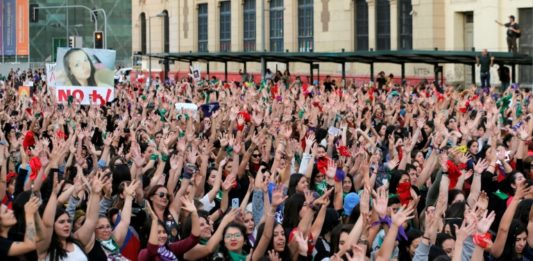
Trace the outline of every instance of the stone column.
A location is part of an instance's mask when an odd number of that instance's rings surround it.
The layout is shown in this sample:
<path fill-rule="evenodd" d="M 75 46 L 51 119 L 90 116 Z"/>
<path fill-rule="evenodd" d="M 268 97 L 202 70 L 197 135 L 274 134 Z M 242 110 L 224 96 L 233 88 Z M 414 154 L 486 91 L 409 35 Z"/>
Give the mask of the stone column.
<path fill-rule="evenodd" d="M 397 50 L 398 48 L 398 37 L 399 39 L 398 32 L 398 5 L 397 0 L 390 0 L 390 39 L 391 43 L 390 44 L 391 50 Z"/>
<path fill-rule="evenodd" d="M 243 51 L 243 7 L 244 1 L 231 1 L 231 52 L 239 51 Z"/>
<path fill-rule="evenodd" d="M 376 50 L 376 15 L 375 4 L 375 0 L 367 0 L 368 8 L 368 23 L 369 27 L 368 30 L 369 38 L 369 49 L 372 49 Z"/>

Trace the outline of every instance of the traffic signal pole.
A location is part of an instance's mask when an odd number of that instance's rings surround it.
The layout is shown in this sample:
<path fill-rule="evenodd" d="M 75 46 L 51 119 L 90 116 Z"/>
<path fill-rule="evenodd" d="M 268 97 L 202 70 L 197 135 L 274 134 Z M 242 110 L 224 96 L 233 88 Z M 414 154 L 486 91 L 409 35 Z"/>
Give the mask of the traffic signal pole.
<path fill-rule="evenodd" d="M 104 16 L 104 49 L 107 49 L 107 17 L 106 13 L 104 9 L 97 9 L 93 10 L 86 6 L 82 5 L 65 5 L 63 6 L 51 6 L 37 7 L 33 7 L 33 9 L 64 9 L 79 8 L 86 9 L 90 14 L 93 18 L 95 22 L 95 32 L 99 31 L 98 30 L 98 23 L 97 18 L 94 12 L 92 11 L 102 12 Z M 68 40 L 68 34 L 67 36 L 67 42 Z M 68 33 L 68 27 L 67 29 L 66 27 L 67 31 Z"/>

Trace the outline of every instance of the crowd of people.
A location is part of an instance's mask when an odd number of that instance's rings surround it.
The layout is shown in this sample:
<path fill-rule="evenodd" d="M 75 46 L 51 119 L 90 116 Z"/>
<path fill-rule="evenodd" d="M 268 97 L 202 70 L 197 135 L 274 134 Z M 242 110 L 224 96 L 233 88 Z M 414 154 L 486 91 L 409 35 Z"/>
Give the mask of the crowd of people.
<path fill-rule="evenodd" d="M 533 260 L 533 167 L 531 154 L 533 125 L 533 94 L 528 90 L 514 86 L 486 90 L 472 86 L 463 89 L 425 82 L 415 85 L 401 84 L 383 74 L 381 81 L 361 85 L 329 79 L 317 85 L 310 85 L 285 73 L 275 72 L 265 81 L 231 82 L 185 79 L 175 83 L 168 81 L 150 85 L 126 81 L 115 85 L 115 99 L 107 104 L 82 105 L 74 99 L 59 105 L 53 87 L 47 86 L 43 69 L 25 73 L 13 72 L 1 82 L 0 101 L 0 256 L 2 260 L 90 261 L 121 260 L 240 260 L 337 260 Z M 33 79 L 32 95 L 28 97 L 18 95 L 17 85 L 31 75 Z M 194 103 L 199 110 L 176 109 L 175 103 Z"/>

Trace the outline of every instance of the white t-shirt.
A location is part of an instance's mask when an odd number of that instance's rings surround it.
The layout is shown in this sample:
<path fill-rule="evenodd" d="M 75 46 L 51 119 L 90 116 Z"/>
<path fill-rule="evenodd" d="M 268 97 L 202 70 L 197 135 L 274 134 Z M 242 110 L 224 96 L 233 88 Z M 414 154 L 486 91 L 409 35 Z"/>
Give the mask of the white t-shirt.
<path fill-rule="evenodd" d="M 74 251 L 70 252 L 67 252 L 67 256 L 66 258 L 62 258 L 59 260 L 64 261 L 88 261 L 87 257 L 83 251 L 79 248 L 77 244 L 73 244 L 74 246 Z M 50 261 L 50 255 L 49 253 L 45 260 L 46 261 Z"/>
<path fill-rule="evenodd" d="M 215 206 L 215 202 L 213 201 L 210 202 L 208 195 L 208 194 L 205 195 L 199 200 L 202 204 L 202 209 L 205 211 L 210 212 Z"/>

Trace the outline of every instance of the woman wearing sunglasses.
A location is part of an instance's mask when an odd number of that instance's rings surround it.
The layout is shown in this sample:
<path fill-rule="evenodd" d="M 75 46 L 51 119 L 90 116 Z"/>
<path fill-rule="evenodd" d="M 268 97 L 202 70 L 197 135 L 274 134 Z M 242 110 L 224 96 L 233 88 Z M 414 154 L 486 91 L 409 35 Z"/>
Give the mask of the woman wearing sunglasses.
<path fill-rule="evenodd" d="M 187 238 L 173 243 L 168 243 L 168 234 L 163 223 L 157 219 L 159 218 L 148 203 L 146 207 L 151 216 L 152 220 L 150 234 L 147 246 L 147 248 L 143 249 L 139 254 L 138 260 L 141 261 L 176 261 L 182 258 L 183 254 L 193 248 L 198 243 L 200 234 L 200 223 L 198 214 L 194 205 L 193 201 L 185 197 L 181 197 L 180 200 L 182 204 L 181 209 L 191 214 L 190 215 L 192 224 L 191 233 Z"/>
<path fill-rule="evenodd" d="M 178 219 L 177 212 L 172 210 L 172 206 L 176 204 L 171 204 L 171 194 L 168 193 L 168 189 L 163 185 L 156 185 L 151 188 L 148 194 L 148 202 L 151 206 L 157 220 L 162 222 L 164 225 L 169 238 L 168 237 L 169 242 L 173 242 L 177 240 L 177 233 L 170 233 L 173 231 L 178 231 L 177 221 Z"/>

